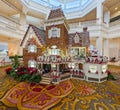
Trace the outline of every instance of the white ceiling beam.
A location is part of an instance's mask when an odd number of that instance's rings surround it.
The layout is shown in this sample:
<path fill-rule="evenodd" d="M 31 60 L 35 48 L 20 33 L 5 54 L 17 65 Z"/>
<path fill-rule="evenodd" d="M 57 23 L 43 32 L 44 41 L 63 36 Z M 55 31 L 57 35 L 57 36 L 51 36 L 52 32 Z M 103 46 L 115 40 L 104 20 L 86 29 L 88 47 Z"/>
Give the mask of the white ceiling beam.
<path fill-rule="evenodd" d="M 17 11 L 18 12 L 20 12 L 20 10 L 12 4 L 5 0 L 0 0 L 3 2 L 11 8 Z"/>

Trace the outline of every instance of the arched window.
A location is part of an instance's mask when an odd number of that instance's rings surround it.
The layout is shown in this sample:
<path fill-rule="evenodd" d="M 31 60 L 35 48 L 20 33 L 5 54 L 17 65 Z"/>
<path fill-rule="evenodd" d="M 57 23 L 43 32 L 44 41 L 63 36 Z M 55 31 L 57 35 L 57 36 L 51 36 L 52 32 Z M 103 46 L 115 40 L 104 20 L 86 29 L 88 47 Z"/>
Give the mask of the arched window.
<path fill-rule="evenodd" d="M 58 49 L 56 45 L 52 45 L 54 46 L 51 46 L 51 55 L 60 55 L 60 49 Z"/>
<path fill-rule="evenodd" d="M 36 53 L 37 52 L 37 48 L 36 45 L 29 45 L 28 48 L 28 52 L 31 52 Z"/>
<path fill-rule="evenodd" d="M 74 42 L 77 43 L 79 43 L 80 38 L 78 38 L 80 37 L 76 34 L 74 38 Z"/>
<path fill-rule="evenodd" d="M 34 60 L 29 60 L 28 63 L 28 67 L 31 67 L 36 68 L 36 61 Z"/>

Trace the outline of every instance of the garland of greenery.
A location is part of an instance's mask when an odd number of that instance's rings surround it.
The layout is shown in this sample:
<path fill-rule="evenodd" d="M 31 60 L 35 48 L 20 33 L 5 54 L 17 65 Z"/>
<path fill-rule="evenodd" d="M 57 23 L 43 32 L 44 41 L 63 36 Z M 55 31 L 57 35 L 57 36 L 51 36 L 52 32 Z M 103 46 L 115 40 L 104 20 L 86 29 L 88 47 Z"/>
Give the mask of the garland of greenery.
<path fill-rule="evenodd" d="M 108 74 L 107 80 L 116 80 L 116 78 L 113 78 L 115 77 L 111 74 Z"/>
<path fill-rule="evenodd" d="M 112 75 L 110 71 L 107 71 L 108 75 L 107 80 L 116 80 L 116 78 Z"/>
<path fill-rule="evenodd" d="M 10 76 L 19 81 L 24 81 L 38 83 L 41 81 L 41 77 L 36 68 L 26 68 L 22 66 L 20 66 L 20 61 L 19 63 L 18 57 L 19 56 L 15 55 L 12 61 L 12 68 L 8 68 L 6 69 L 6 73 Z"/>
<path fill-rule="evenodd" d="M 41 77 L 36 68 L 27 68 L 20 66 L 20 63 L 17 55 L 16 54 L 12 60 L 12 68 L 8 68 L 6 69 L 6 73 L 15 79 L 19 81 L 23 81 L 32 82 L 39 83 L 41 81 Z M 108 71 L 108 75 L 107 80 L 116 80 L 113 75 L 112 75 L 110 71 Z"/>

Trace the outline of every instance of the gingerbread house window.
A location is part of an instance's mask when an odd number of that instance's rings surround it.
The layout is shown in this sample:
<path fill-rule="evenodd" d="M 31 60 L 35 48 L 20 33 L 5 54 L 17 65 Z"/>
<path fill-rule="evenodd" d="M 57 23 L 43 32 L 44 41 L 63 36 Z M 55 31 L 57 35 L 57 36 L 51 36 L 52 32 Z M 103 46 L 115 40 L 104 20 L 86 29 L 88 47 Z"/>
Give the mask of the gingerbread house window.
<path fill-rule="evenodd" d="M 79 43 L 80 38 L 78 38 L 80 37 L 76 34 L 74 38 L 74 42 L 77 43 Z"/>
<path fill-rule="evenodd" d="M 102 67 L 102 71 L 105 72 L 106 72 L 107 68 L 107 65 L 103 65 Z"/>
<path fill-rule="evenodd" d="M 28 52 L 31 52 L 36 53 L 37 52 L 37 48 L 36 45 L 29 45 L 28 48 Z"/>
<path fill-rule="evenodd" d="M 53 45 L 51 48 L 51 55 L 59 55 L 60 53 L 60 49 L 58 49 L 56 45 Z"/>
<path fill-rule="evenodd" d="M 57 37 L 57 29 L 53 29 L 52 32 L 52 37 Z"/>
<path fill-rule="evenodd" d="M 29 60 L 28 63 L 28 67 L 31 67 L 36 68 L 36 61 L 34 60 Z"/>
<path fill-rule="evenodd" d="M 50 28 L 52 29 L 48 31 L 48 38 L 53 38 L 60 37 L 60 29 L 55 27 L 52 27 L 54 28 Z"/>

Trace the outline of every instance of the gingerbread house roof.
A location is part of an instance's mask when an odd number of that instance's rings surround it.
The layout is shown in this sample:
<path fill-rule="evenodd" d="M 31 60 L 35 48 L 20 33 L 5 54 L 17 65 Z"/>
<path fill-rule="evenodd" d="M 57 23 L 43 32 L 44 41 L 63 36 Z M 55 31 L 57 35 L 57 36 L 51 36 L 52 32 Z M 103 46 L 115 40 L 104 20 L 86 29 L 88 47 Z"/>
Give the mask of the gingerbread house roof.
<path fill-rule="evenodd" d="M 70 33 L 69 36 L 69 40 L 68 38 L 69 44 L 69 45 L 72 44 L 73 37 L 77 34 L 79 37 L 81 33 L 76 32 L 74 33 Z"/>
<path fill-rule="evenodd" d="M 56 8 L 58 9 L 52 9 L 50 12 L 49 17 L 48 15 L 48 20 L 57 18 L 64 17 L 65 17 L 63 12 L 61 8 Z"/>
<path fill-rule="evenodd" d="M 30 24 L 28 27 L 28 28 L 24 36 L 22 41 L 21 42 L 20 46 L 22 46 L 27 35 L 30 29 L 31 28 L 32 28 L 39 41 L 41 44 L 45 44 L 45 39 L 46 35 L 44 30 L 40 29 L 35 26 Z"/>
<path fill-rule="evenodd" d="M 88 47 L 90 45 L 89 32 L 87 31 L 87 27 L 84 27 L 83 30 L 83 32 L 80 32 L 70 33 L 68 39 L 69 37 L 68 42 L 69 40 L 69 45 L 72 45 L 73 41 L 73 38 L 77 35 L 81 38 L 82 42 L 81 40 L 82 44 L 82 46 Z"/>

